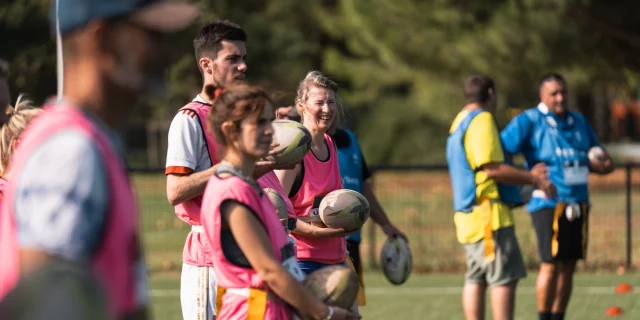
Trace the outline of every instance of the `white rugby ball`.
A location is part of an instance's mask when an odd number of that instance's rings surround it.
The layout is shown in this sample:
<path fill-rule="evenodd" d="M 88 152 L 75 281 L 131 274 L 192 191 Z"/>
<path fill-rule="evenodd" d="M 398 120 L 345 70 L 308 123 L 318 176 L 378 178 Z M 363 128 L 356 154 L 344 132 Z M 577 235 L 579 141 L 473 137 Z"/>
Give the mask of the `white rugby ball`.
<path fill-rule="evenodd" d="M 366 198 L 361 194 L 355 191 L 347 189 L 339 189 L 327 194 L 322 200 L 319 207 L 319 215 L 323 223 L 330 228 L 342 228 L 349 231 L 358 229 L 362 227 L 368 218 L 370 213 L 370 205 Z"/>
<path fill-rule="evenodd" d="M 388 281 L 395 285 L 399 285 L 405 282 L 409 277 L 412 271 L 412 254 L 407 242 L 402 237 L 389 237 L 382 248 L 380 260 L 383 271 Z"/>
<path fill-rule="evenodd" d="M 588 154 L 588 158 L 592 161 L 603 161 L 605 156 L 605 153 L 603 148 L 599 146 L 595 146 L 591 148 L 590 147 Z"/>
<path fill-rule="evenodd" d="M 285 166 L 294 164 L 301 161 L 303 158 L 309 151 L 311 147 L 312 138 L 310 132 L 300 123 L 288 120 L 276 120 L 272 122 L 272 124 L 274 130 L 273 141 L 279 143 L 279 146 L 274 150 L 275 154 L 267 156 L 266 160 L 275 162 L 277 166 Z"/>
<path fill-rule="evenodd" d="M 270 201 L 274 206 L 274 208 L 281 222 L 286 226 L 288 219 L 288 209 L 285 201 L 282 195 L 273 188 L 264 188 L 263 190 Z"/>

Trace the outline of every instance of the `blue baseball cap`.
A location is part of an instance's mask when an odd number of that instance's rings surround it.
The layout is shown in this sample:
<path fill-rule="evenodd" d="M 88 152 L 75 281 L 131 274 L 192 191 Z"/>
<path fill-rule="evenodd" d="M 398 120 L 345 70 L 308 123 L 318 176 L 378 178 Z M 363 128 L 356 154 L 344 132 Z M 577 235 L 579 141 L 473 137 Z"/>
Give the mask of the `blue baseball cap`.
<path fill-rule="evenodd" d="M 56 28 L 56 23 L 59 23 L 59 32 L 63 34 L 82 27 L 93 20 L 107 19 L 121 16 L 125 16 L 140 25 L 151 30 L 165 33 L 169 33 L 181 30 L 190 25 L 199 15 L 199 10 L 194 4 L 164 0 L 51 0 L 50 20 L 54 29 Z"/>

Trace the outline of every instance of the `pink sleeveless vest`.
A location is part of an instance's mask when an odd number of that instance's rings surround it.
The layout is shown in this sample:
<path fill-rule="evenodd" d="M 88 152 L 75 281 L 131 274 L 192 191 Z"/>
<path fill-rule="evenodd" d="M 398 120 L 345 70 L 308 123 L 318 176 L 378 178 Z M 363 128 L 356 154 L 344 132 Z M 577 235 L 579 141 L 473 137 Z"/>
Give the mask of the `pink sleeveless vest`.
<path fill-rule="evenodd" d="M 206 240 L 201 232 L 190 232 L 187 237 L 183 251 L 183 262 L 197 266 L 212 266 L 211 253 L 211 249 Z M 207 147 L 212 166 L 220 162 L 217 155 L 218 147 L 212 134 L 207 128 L 207 115 L 211 109 L 211 105 L 199 102 L 191 102 L 179 110 L 189 110 L 194 111 L 197 115 L 206 140 Z M 182 220 L 191 225 L 197 226 L 200 225 L 200 215 L 202 203 L 202 196 L 198 196 L 175 206 L 175 214 Z"/>
<path fill-rule="evenodd" d="M 17 240 L 17 236 L 15 222 L 12 215 L 7 213 L 0 208 L 0 301 L 14 287 L 19 276 L 19 267 L 18 254 L 16 248 L 18 247 Z M 3 202 L 7 190 L 10 186 L 7 180 L 0 178 L 0 206 Z"/>
<path fill-rule="evenodd" d="M 140 271 L 141 256 L 138 232 L 138 215 L 131 187 L 124 163 L 117 154 L 108 138 L 80 110 L 70 106 L 55 106 L 49 105 L 44 107 L 45 112 L 31 123 L 23 135 L 21 146 L 14 156 L 12 176 L 19 180 L 22 168 L 33 151 L 45 140 L 58 132 L 72 128 L 81 130 L 90 137 L 101 154 L 106 168 L 106 175 L 109 185 L 109 205 L 104 234 L 91 262 L 92 268 L 106 289 L 111 307 L 115 314 L 124 315 L 142 308 L 137 300 L 141 293 L 146 296 L 146 292 L 139 292 L 141 282 L 146 281 L 143 274 L 135 274 Z M 14 190 L 12 186 L 7 190 L 1 211 L 3 215 L 13 216 Z M 17 255 L 18 247 L 16 242 L 12 245 L 2 242 L 0 248 L 3 257 L 8 254 Z M 4 275 L 6 270 L 0 270 L 0 274 Z"/>
<path fill-rule="evenodd" d="M 294 210 L 293 205 L 287 195 L 284 191 L 277 176 L 274 171 L 272 171 L 260 177 L 257 181 L 263 189 L 266 188 L 271 188 L 275 190 L 282 195 L 288 210 L 288 216 L 291 218 L 295 218 L 295 214 Z"/>
<path fill-rule="evenodd" d="M 236 265 L 226 259 L 222 249 L 221 238 L 222 217 L 220 211 L 220 207 L 223 201 L 232 199 L 247 205 L 257 216 L 261 220 L 267 231 L 276 258 L 282 262 L 283 257 L 282 253 L 285 246 L 289 245 L 286 235 L 271 203 L 266 196 L 260 197 L 252 186 L 238 177 L 233 176 L 222 179 L 213 176 L 209 182 L 205 191 L 202 215 L 202 220 L 207 238 L 212 244 L 216 278 L 220 287 L 225 289 L 225 293 L 222 297 L 222 308 L 218 312 L 217 319 L 247 319 L 247 314 L 252 307 L 250 301 L 246 296 L 234 294 L 232 290 L 254 288 L 269 292 L 268 288 L 255 270 Z M 290 319 L 290 311 L 283 301 L 276 299 L 266 302 L 264 319 Z"/>
<path fill-rule="evenodd" d="M 319 161 L 311 151 L 303 158 L 304 168 L 304 175 L 301 187 L 296 194 L 291 199 L 297 217 L 309 217 L 312 210 L 318 208 L 321 200 L 325 195 L 335 190 L 343 188 L 339 167 L 338 157 L 334 143 L 330 136 L 325 133 L 325 138 L 329 151 L 329 160 L 325 162 Z M 319 262 L 329 264 L 335 264 L 344 262 L 346 254 L 346 241 L 344 237 L 326 238 L 320 238 L 310 237 L 292 233 L 292 236 L 296 242 L 297 248 L 297 256 L 298 260 Z"/>

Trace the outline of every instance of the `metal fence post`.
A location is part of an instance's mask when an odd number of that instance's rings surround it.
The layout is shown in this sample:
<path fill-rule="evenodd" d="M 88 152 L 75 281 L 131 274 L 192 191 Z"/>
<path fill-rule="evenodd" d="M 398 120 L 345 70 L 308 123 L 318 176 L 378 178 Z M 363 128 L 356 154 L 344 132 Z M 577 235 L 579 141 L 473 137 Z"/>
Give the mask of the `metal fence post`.
<path fill-rule="evenodd" d="M 369 218 L 370 223 L 369 224 L 369 254 L 369 265 L 370 269 L 377 269 L 378 265 L 376 257 L 376 236 L 375 238 L 376 228 L 375 223 Z M 377 171 L 376 169 L 372 169 L 370 181 L 372 191 L 375 195 L 375 178 Z"/>
<path fill-rule="evenodd" d="M 626 222 L 627 226 L 626 253 L 626 268 L 630 269 L 632 265 L 632 198 L 632 164 L 628 162 L 625 169 L 626 171 Z"/>

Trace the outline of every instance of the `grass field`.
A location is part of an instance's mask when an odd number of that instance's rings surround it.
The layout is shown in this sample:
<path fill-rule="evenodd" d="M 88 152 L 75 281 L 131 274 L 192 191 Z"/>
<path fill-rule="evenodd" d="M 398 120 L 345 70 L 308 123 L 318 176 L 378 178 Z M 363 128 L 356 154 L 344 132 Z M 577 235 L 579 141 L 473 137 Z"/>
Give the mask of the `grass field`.
<path fill-rule="evenodd" d="M 424 275 L 414 274 L 403 286 L 391 286 L 380 273 L 368 272 L 366 278 L 368 305 L 360 309 L 364 319 L 399 319 L 403 320 L 424 319 L 463 319 L 461 308 L 461 287 L 464 281 L 461 274 L 442 274 Z M 588 320 L 605 319 L 605 311 L 613 305 L 621 307 L 626 313 L 618 319 L 638 319 L 640 312 L 640 291 L 624 294 L 614 294 L 614 287 L 623 281 L 635 287 L 640 286 L 640 274 L 625 274 L 620 276 L 614 274 L 582 273 L 577 275 L 574 292 L 566 319 L 571 320 L 575 319 Z M 174 320 L 181 319 L 179 299 L 179 273 L 157 273 L 152 277 L 151 288 L 151 297 L 154 319 L 159 320 Z M 531 273 L 526 280 L 521 282 L 517 295 L 515 320 L 537 320 L 535 300 L 535 274 Z"/>
<path fill-rule="evenodd" d="M 408 234 L 414 258 L 414 275 L 404 286 L 393 287 L 379 274 L 374 271 L 369 272 L 366 278 L 368 306 L 361 310 L 365 319 L 462 319 L 460 296 L 464 267 L 464 254 L 455 237 L 455 228 L 452 220 L 451 193 L 448 174 L 444 172 L 431 172 L 417 171 L 408 173 L 384 172 L 374 174 L 374 185 L 377 196 L 393 222 Z M 634 286 L 640 286 L 640 274 L 626 273 L 621 276 L 614 274 L 626 261 L 626 207 L 624 171 L 620 170 L 608 177 L 590 177 L 592 208 L 588 260 L 579 264 L 580 273 L 575 283 L 576 287 L 567 319 L 605 319 L 604 313 L 609 306 L 618 305 L 626 311 L 622 319 L 640 319 L 640 298 L 639 294 L 615 295 L 613 289 L 619 282 L 627 282 Z M 182 249 L 189 227 L 176 218 L 165 197 L 165 178 L 161 173 L 153 174 L 134 174 L 133 179 L 142 212 L 142 230 L 146 256 L 151 272 L 151 295 L 155 320 L 181 319 L 179 299 L 179 276 Z M 532 269 L 538 264 L 535 238 L 529 215 L 521 209 L 515 212 L 516 231 L 526 263 Z M 516 319 L 538 319 L 535 311 L 534 272 L 521 285 L 517 296 Z M 384 238 L 379 230 L 369 222 L 364 227 L 362 250 L 365 267 L 375 264 Z M 633 251 L 636 257 L 640 255 L 640 169 L 633 172 L 632 209 Z M 634 258 L 633 263 L 637 268 L 640 258 Z"/>
<path fill-rule="evenodd" d="M 431 172 L 417 171 L 408 173 L 383 172 L 374 174 L 374 183 L 376 194 L 393 222 L 408 234 L 414 256 L 415 270 L 423 272 L 445 272 L 464 271 L 464 254 L 455 237 L 455 228 L 452 220 L 451 195 L 448 174 L 444 172 Z M 626 262 L 626 232 L 624 171 L 620 170 L 606 178 L 591 176 L 593 206 L 591 215 L 588 260 L 579 266 L 583 270 L 614 270 Z M 165 197 L 165 177 L 160 174 L 134 174 L 134 181 L 142 212 L 142 228 L 147 259 L 153 271 L 179 270 L 184 239 L 189 230 L 188 225 L 176 218 Z M 534 268 L 538 263 L 536 241 L 529 215 L 523 210 L 517 210 L 515 214 L 516 220 L 516 230 L 527 266 Z M 368 221 L 364 227 L 362 248 L 365 264 L 370 265 L 375 261 L 384 239 L 381 232 Z M 632 201 L 633 227 L 633 252 L 640 256 L 640 185 L 634 185 Z M 640 183 L 640 169 L 633 172 L 633 181 Z M 634 259 L 634 265 L 640 263 L 640 259 Z"/>

